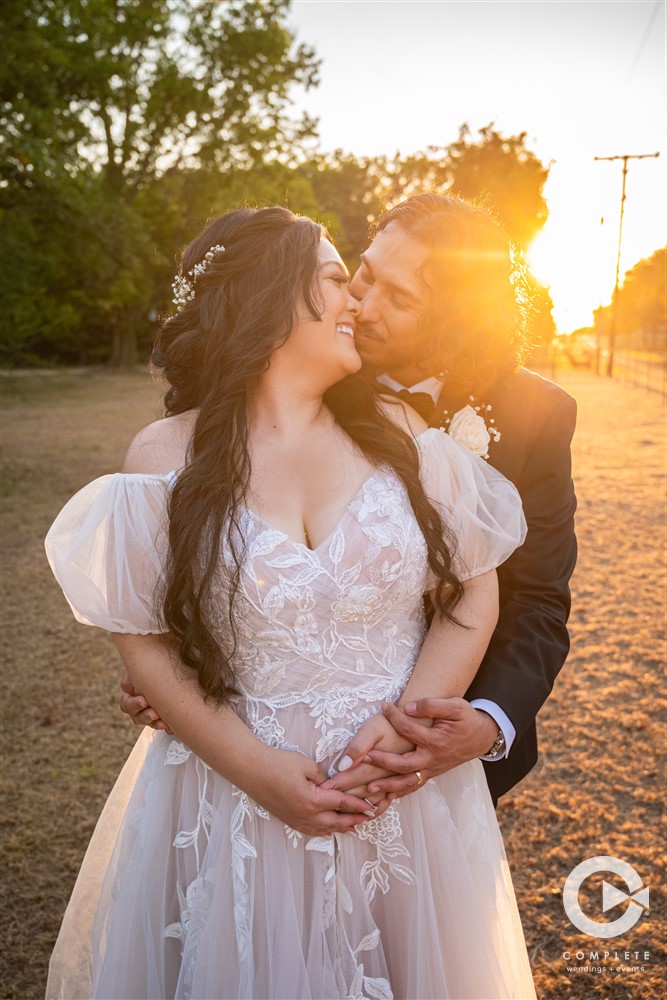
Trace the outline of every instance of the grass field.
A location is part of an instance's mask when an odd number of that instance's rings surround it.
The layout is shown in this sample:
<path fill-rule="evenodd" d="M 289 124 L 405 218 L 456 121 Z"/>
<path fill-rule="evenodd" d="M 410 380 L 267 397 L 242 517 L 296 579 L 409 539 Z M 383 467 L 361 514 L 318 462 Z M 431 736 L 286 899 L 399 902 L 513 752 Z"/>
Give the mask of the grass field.
<path fill-rule="evenodd" d="M 580 560 L 573 582 L 572 654 L 540 719 L 542 758 L 534 772 L 500 804 L 499 812 L 540 998 L 659 998 L 666 994 L 664 853 L 664 686 L 664 464 L 663 397 L 588 374 L 570 373 L 559 379 L 579 403 L 579 424 L 574 450 Z M 4 376 L 2 744 L 4 759 L 2 793 L 2 951 L 0 959 L 0 997 L 4 1000 L 36 1000 L 43 995 L 48 958 L 81 859 L 101 806 L 137 734 L 117 709 L 119 668 L 109 636 L 75 623 L 45 561 L 42 540 L 54 516 L 69 496 L 90 479 L 117 468 L 127 444 L 138 428 L 159 414 L 160 387 L 142 373 L 74 372 Z M 626 935 L 604 941 L 583 936 L 565 918 L 561 895 L 564 880 L 576 863 L 595 855 L 613 855 L 632 863 L 650 889 L 650 908 Z M 599 912 L 600 877 L 589 880 L 585 906 L 592 917 Z M 625 911 L 624 903 L 606 914 L 611 919 Z M 567 966 L 588 966 L 588 971 L 567 971 Z M 623 888 L 614 875 L 606 880 Z"/>

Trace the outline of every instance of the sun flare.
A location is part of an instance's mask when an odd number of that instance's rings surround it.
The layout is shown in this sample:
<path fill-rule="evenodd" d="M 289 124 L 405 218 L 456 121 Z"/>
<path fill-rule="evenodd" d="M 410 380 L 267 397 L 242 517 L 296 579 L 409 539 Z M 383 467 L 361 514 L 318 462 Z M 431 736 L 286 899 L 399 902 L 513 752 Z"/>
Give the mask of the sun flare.
<path fill-rule="evenodd" d="M 609 300 L 614 276 L 612 255 L 609 247 L 600 246 L 600 236 L 593 227 L 580 226 L 577 244 L 573 245 L 570 231 L 561 229 L 557 217 L 550 220 L 543 232 L 538 235 L 529 248 L 527 256 L 529 265 L 536 278 L 549 288 L 554 305 L 553 313 L 558 332 L 569 333 L 574 329 L 593 323 L 593 310 Z"/>
<path fill-rule="evenodd" d="M 601 165 L 592 161 L 583 165 L 561 162 L 552 166 L 545 190 L 549 208 L 549 217 L 545 226 L 527 250 L 528 262 L 536 277 L 549 287 L 554 305 L 553 314 L 558 331 L 563 334 L 593 323 L 593 310 L 610 303 L 614 287 L 619 233 L 620 187 L 620 171 L 601 171 Z M 664 243 L 664 228 L 659 205 L 636 180 L 634 173 L 628 185 L 623 230 L 620 277 L 621 284 L 625 273 L 641 259 L 649 256 Z M 647 160 L 642 165 L 642 176 L 657 169 L 657 161 Z"/>

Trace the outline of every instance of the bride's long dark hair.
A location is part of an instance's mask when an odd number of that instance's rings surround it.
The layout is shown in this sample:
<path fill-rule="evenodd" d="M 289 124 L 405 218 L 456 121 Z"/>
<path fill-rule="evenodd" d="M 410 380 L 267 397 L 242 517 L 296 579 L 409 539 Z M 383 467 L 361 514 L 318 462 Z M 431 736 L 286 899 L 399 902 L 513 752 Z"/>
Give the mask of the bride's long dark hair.
<path fill-rule="evenodd" d="M 170 554 L 164 590 L 163 621 L 178 640 L 181 661 L 197 672 L 202 691 L 222 703 L 236 692 L 232 659 L 236 634 L 233 608 L 243 560 L 239 519 L 249 479 L 247 392 L 268 368 L 270 357 L 291 333 L 297 301 L 301 295 L 314 318 L 318 318 L 316 276 L 318 243 L 328 236 L 321 226 L 282 207 L 243 208 L 214 219 L 183 252 L 180 274 L 186 276 L 213 246 L 223 245 L 226 251 L 216 253 L 196 279 L 195 294 L 163 325 L 153 351 L 153 362 L 162 369 L 169 386 L 164 399 L 167 417 L 198 409 L 186 465 L 176 482 L 169 503 Z M 338 423 L 373 465 L 389 464 L 403 482 L 428 548 L 428 562 L 438 581 L 434 598 L 437 608 L 450 619 L 463 589 L 452 568 L 454 538 L 425 494 L 419 478 L 417 449 L 411 437 L 383 414 L 376 388 L 360 374 L 346 377 L 328 390 L 323 399 Z M 232 555 L 228 606 L 230 643 L 217 641 L 207 612 L 213 605 L 212 587 L 220 562 L 221 543 Z"/>

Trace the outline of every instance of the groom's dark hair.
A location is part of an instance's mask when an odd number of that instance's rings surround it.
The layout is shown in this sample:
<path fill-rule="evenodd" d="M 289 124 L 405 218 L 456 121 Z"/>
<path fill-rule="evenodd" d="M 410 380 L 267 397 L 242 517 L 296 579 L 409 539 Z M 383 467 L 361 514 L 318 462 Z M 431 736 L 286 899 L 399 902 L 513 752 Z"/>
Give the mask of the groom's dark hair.
<path fill-rule="evenodd" d="M 422 318 L 422 324 L 432 331 L 449 382 L 481 384 L 493 381 L 519 367 L 530 345 L 528 332 L 531 309 L 531 297 L 526 273 L 505 231 L 488 210 L 463 198 L 427 193 L 410 197 L 384 213 L 375 226 L 378 233 L 394 222 L 429 249 L 429 254 L 419 276 L 431 293 L 431 301 Z"/>

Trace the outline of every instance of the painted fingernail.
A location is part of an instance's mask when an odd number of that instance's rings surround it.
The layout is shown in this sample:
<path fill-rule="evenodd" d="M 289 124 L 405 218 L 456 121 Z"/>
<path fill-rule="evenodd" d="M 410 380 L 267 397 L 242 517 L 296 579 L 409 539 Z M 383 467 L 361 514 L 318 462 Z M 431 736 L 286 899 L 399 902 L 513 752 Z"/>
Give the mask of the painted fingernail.
<path fill-rule="evenodd" d="M 407 704 L 406 704 L 405 708 L 406 712 L 412 712 L 416 711 L 417 706 L 416 702 L 411 702 Z"/>
<path fill-rule="evenodd" d="M 380 790 L 379 786 L 373 785 L 369 785 L 368 787 L 368 791 L 372 793 L 379 792 Z"/>
<path fill-rule="evenodd" d="M 346 771 L 352 766 L 353 762 L 352 758 L 346 755 L 341 758 L 338 767 L 338 771 Z"/>
<path fill-rule="evenodd" d="M 363 814 L 373 819 L 375 818 L 376 814 L 376 810 L 374 811 L 370 810 L 366 810 Z"/>

